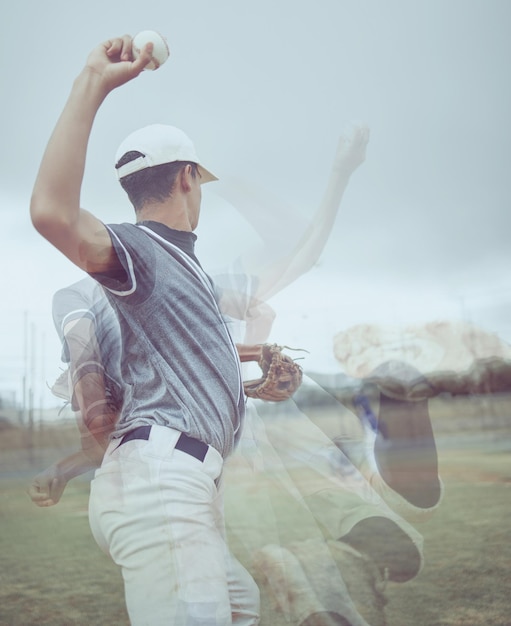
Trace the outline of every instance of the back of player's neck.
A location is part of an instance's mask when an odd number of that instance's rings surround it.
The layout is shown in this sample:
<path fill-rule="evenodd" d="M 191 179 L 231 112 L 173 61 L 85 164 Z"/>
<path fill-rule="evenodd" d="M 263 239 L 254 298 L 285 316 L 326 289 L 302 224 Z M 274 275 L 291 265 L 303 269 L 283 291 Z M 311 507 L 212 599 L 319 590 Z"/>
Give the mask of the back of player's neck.
<path fill-rule="evenodd" d="M 179 202 L 173 198 L 160 203 L 147 203 L 137 214 L 137 222 L 146 221 L 152 221 L 161 223 L 175 230 L 186 231 L 193 231 L 187 208 L 185 203 Z"/>

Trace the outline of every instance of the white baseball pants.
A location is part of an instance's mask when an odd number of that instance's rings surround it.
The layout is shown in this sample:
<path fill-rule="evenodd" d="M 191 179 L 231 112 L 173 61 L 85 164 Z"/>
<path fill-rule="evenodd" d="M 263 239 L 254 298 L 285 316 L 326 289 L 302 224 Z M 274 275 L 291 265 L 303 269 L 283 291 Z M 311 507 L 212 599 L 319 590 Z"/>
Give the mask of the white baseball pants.
<path fill-rule="evenodd" d="M 174 448 L 180 432 L 167 427 L 153 426 L 148 441 L 135 439 L 119 445 L 119 441 L 112 441 L 91 485 L 89 516 L 92 533 L 98 544 L 122 568 L 127 608 L 132 626 L 253 626 L 259 624 L 259 591 L 251 576 L 229 552 L 225 539 L 223 500 L 217 485 L 221 477 L 223 458 L 211 445 L 203 461 Z"/>

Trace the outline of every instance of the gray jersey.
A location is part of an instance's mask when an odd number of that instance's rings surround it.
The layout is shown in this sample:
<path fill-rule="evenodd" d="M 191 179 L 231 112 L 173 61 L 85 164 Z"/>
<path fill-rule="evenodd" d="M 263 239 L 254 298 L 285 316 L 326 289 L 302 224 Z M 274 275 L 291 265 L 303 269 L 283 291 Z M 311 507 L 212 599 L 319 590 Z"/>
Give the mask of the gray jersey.
<path fill-rule="evenodd" d="M 173 427 L 213 446 L 225 457 L 232 451 L 244 413 L 244 401 L 239 360 L 236 349 L 218 307 L 210 281 L 194 258 L 171 243 L 176 232 L 158 223 L 156 230 L 130 224 L 108 226 L 118 257 L 125 271 L 124 276 L 93 276 L 104 285 L 108 297 L 119 318 L 122 342 L 122 374 L 124 390 L 124 405 L 114 437 L 118 437 L 141 424 L 158 424 Z M 181 232 L 178 237 L 187 236 Z"/>

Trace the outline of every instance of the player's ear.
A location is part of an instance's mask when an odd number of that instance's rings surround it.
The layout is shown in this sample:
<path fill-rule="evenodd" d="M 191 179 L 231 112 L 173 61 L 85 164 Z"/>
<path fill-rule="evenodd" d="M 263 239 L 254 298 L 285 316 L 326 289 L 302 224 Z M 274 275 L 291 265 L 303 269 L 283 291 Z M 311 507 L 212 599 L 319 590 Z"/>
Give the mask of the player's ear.
<path fill-rule="evenodd" d="M 192 187 L 192 180 L 193 178 L 192 167 L 189 163 L 182 168 L 180 174 L 180 178 L 181 190 L 185 192 L 191 191 Z"/>

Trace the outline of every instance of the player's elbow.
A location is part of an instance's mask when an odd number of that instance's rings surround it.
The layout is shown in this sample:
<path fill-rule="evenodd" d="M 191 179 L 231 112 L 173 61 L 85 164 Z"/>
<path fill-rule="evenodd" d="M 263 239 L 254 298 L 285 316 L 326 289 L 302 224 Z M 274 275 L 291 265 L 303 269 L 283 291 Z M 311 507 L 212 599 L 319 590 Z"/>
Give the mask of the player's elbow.
<path fill-rule="evenodd" d="M 51 241 L 59 234 L 67 230 L 70 226 L 69 220 L 64 211 L 59 211 L 57 206 L 49 199 L 39 194 L 32 194 L 30 206 L 30 215 L 32 223 L 35 228 L 42 236 Z"/>
<path fill-rule="evenodd" d="M 30 207 L 30 215 L 32 223 L 36 230 L 42 234 L 46 231 L 55 218 L 54 212 L 49 207 L 51 206 L 48 200 L 40 194 L 34 192 L 31 198 Z"/>

